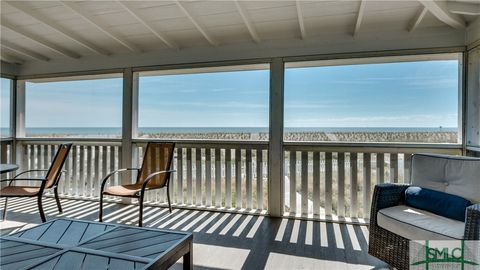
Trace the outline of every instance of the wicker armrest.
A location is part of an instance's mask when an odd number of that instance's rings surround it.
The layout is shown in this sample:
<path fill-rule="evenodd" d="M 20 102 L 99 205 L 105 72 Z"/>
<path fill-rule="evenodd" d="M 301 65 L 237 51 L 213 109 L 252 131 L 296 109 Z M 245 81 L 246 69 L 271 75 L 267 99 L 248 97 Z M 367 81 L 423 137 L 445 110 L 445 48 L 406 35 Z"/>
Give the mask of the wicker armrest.
<path fill-rule="evenodd" d="M 464 234 L 464 238 L 467 240 L 480 240 L 480 203 L 467 207 L 466 212 L 465 230 Z"/>
<path fill-rule="evenodd" d="M 370 217 L 370 223 L 376 225 L 376 220 L 377 212 L 382 209 L 399 205 L 403 201 L 404 197 L 404 193 L 408 185 L 385 183 L 383 184 L 378 184 L 375 186 L 372 201 Z"/>

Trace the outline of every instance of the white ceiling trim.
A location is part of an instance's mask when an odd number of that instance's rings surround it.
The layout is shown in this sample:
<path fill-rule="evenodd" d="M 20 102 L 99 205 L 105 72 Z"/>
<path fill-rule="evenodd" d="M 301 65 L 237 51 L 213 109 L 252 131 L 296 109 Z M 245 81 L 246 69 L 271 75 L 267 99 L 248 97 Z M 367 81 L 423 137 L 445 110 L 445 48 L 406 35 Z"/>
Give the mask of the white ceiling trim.
<path fill-rule="evenodd" d="M 305 26 L 302 9 L 301 4 L 299 0 L 296 0 L 296 8 L 298 20 L 300 33 L 302 39 L 306 39 L 307 35 L 306 31 Z"/>
<path fill-rule="evenodd" d="M 454 14 L 450 13 L 445 2 L 443 1 L 421 0 L 418 1 L 425 6 L 428 10 L 431 13 L 438 19 L 441 21 L 454 28 L 459 29 L 465 28 L 465 22 L 458 14 Z"/>
<path fill-rule="evenodd" d="M 413 32 L 419 25 L 428 11 L 426 7 L 423 7 L 419 9 L 414 18 L 413 18 L 409 24 L 408 29 L 409 32 Z"/>
<path fill-rule="evenodd" d="M 246 10 L 242 7 L 238 0 L 235 0 L 234 2 L 238 11 L 238 12 L 242 18 L 243 21 L 251 36 L 253 40 L 257 43 L 261 42 L 261 40 L 255 28 L 247 15 L 247 14 Z"/>
<path fill-rule="evenodd" d="M 27 32 L 16 26 L 7 21 L 6 19 L 2 17 L 1 22 L 2 26 L 7 28 L 16 33 L 25 37 L 50 49 L 65 56 L 72 58 L 79 58 L 82 57 L 78 54 L 69 50 L 63 48 L 51 42 L 46 40 L 38 35 Z"/>
<path fill-rule="evenodd" d="M 196 28 L 204 37 L 210 44 L 214 46 L 218 46 L 219 44 L 216 40 L 211 37 L 207 32 L 197 21 L 192 15 L 179 0 L 175 0 L 175 2 L 177 5 L 188 18 Z"/>
<path fill-rule="evenodd" d="M 173 41 L 168 38 L 163 34 L 156 30 L 155 30 L 153 26 L 142 18 L 135 9 L 129 1 L 121 1 L 117 0 L 118 3 L 128 12 L 138 21 L 143 25 L 153 34 L 164 43 L 169 47 L 175 49 L 179 49 L 179 46 Z"/>
<path fill-rule="evenodd" d="M 36 11 L 31 9 L 22 2 L 18 2 L 8 1 L 7 4 L 24 13 L 45 25 L 51 28 L 77 43 L 96 53 L 104 55 L 108 55 L 111 53 L 106 50 L 97 46 L 72 32 L 55 22 L 43 15 Z"/>
<path fill-rule="evenodd" d="M 63 5 L 69 8 L 73 11 L 79 15 L 84 19 L 89 22 L 98 29 L 115 40 L 126 48 L 133 52 L 142 53 L 143 51 L 135 45 L 126 40 L 110 30 L 107 25 L 106 25 L 95 18 L 86 11 L 77 5 L 72 2 L 66 1 L 60 1 Z"/>
<path fill-rule="evenodd" d="M 15 52 L 15 53 L 23 55 L 37 60 L 49 62 L 48 61 L 51 59 L 47 57 L 38 53 L 22 48 L 17 45 L 13 44 L 8 41 L 4 40 L 1 41 L 1 46 Z"/>
<path fill-rule="evenodd" d="M 447 2 L 447 5 L 448 9 L 451 13 L 458 14 L 467 15 L 471 15 L 475 16 L 476 15 L 480 15 L 480 2 L 478 3 L 455 2 L 454 2 Z"/>
<path fill-rule="evenodd" d="M 357 15 L 355 26 L 353 33 L 353 36 L 355 36 L 358 34 L 361 24 L 363 20 L 364 14 L 365 12 L 366 0 L 361 0 L 360 3 L 359 9 Z"/>

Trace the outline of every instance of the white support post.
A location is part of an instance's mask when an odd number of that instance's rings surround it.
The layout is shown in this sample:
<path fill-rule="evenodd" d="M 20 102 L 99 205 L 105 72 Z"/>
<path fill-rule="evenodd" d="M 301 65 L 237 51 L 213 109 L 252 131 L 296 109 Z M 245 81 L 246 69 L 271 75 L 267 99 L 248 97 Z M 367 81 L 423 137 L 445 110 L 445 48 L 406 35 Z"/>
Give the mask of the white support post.
<path fill-rule="evenodd" d="M 9 134 L 12 138 L 12 146 L 10 154 L 10 159 L 12 162 L 10 163 L 16 163 L 16 130 L 17 125 L 16 120 L 16 107 L 17 109 L 16 98 L 17 80 L 12 78 L 10 88 L 10 129 Z"/>
<path fill-rule="evenodd" d="M 15 127 L 14 129 L 15 133 L 12 135 L 16 138 L 21 137 L 25 137 L 26 133 L 25 132 L 25 104 L 26 100 L 25 99 L 26 91 L 25 86 L 26 84 L 24 80 L 17 80 L 15 84 L 16 87 L 14 95 L 15 109 L 14 114 L 14 123 Z M 20 171 L 25 169 L 23 162 L 23 157 L 24 153 L 23 149 L 23 145 L 15 140 L 15 163 L 19 165 Z"/>
<path fill-rule="evenodd" d="M 466 84 L 466 114 L 465 116 L 466 124 L 465 132 L 466 144 L 467 150 L 469 147 L 480 148 L 480 46 L 468 51 L 468 60 Z"/>
<path fill-rule="evenodd" d="M 121 161 L 120 168 L 128 168 L 132 167 L 132 147 L 133 125 L 133 105 L 132 107 L 133 94 L 135 86 L 134 79 L 134 75 L 131 68 L 124 69 L 123 78 L 123 95 L 122 118 L 122 142 Z M 131 183 L 131 173 L 125 172 L 121 177 L 121 184 L 127 184 Z M 126 198 L 122 198 L 122 203 L 130 203 L 132 199 Z"/>
<path fill-rule="evenodd" d="M 284 119 L 283 115 L 284 97 L 284 63 L 282 58 L 276 58 L 271 62 L 270 69 L 270 126 L 269 133 L 270 139 L 269 143 L 268 164 L 268 177 L 269 181 L 268 190 L 268 200 L 269 214 L 274 217 L 279 217 L 283 215 L 284 209 L 284 189 L 283 185 L 284 181 L 284 162 L 283 139 L 283 127 Z"/>

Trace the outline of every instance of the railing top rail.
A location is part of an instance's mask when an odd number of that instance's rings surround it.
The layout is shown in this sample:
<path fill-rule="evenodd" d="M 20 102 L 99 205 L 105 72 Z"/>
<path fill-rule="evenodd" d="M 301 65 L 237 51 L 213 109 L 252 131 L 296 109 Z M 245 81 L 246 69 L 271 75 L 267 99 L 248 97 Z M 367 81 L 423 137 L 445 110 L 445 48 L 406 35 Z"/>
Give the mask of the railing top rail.
<path fill-rule="evenodd" d="M 216 140 L 181 140 L 175 139 L 177 140 L 167 139 L 135 139 L 132 141 L 136 144 L 144 144 L 150 142 L 172 142 L 176 143 L 177 147 L 186 148 L 193 148 L 201 146 L 203 148 L 243 148 L 241 149 L 248 148 L 259 148 L 266 149 L 268 146 L 268 141 L 238 141 Z"/>
<path fill-rule="evenodd" d="M 438 144 L 416 143 L 363 143 L 341 142 L 336 142 L 332 143 L 328 142 L 284 142 L 284 150 L 311 151 L 325 151 L 348 152 L 361 152 L 366 153 L 370 152 L 377 153 L 400 153 L 407 152 L 405 153 L 414 152 L 441 152 L 443 153 L 448 152 L 456 155 L 462 148 L 461 144 Z"/>
<path fill-rule="evenodd" d="M 73 138 L 67 137 L 49 138 L 41 137 L 43 138 L 31 137 L 26 137 L 22 138 L 17 138 L 16 140 L 23 143 L 27 142 L 30 143 L 51 143 L 72 142 L 93 142 L 112 143 L 121 143 L 121 138 L 77 138 L 71 137 Z"/>
<path fill-rule="evenodd" d="M 2 137 L 4 138 L 0 138 L 0 142 L 4 143 L 13 142 L 14 138 L 12 137 Z"/>

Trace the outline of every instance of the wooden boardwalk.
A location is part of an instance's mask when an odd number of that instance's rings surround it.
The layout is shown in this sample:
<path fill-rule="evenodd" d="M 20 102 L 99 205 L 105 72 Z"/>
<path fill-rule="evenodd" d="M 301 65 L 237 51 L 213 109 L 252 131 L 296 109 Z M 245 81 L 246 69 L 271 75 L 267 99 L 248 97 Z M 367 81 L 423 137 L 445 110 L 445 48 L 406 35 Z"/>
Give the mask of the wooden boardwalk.
<path fill-rule="evenodd" d="M 386 268 L 386 264 L 372 257 L 367 254 L 368 228 L 364 226 L 319 222 L 225 213 L 176 209 L 170 215 L 167 209 L 158 207 L 145 207 L 144 224 L 148 227 L 194 232 L 194 269 L 381 269 Z M 35 199 L 18 198 L 9 200 L 9 209 L 6 221 L 0 222 L 2 236 L 40 223 L 40 218 L 37 211 Z M 48 220 L 60 217 L 89 220 L 97 220 L 98 210 L 98 203 L 90 201 L 63 199 L 64 213 L 58 214 L 54 200 L 46 197 L 44 206 Z M 106 203 L 104 221 L 118 224 L 137 225 L 138 206 Z M 181 270 L 181 260 L 172 268 Z M 0 205 L 3 210 L 3 199 Z"/>

